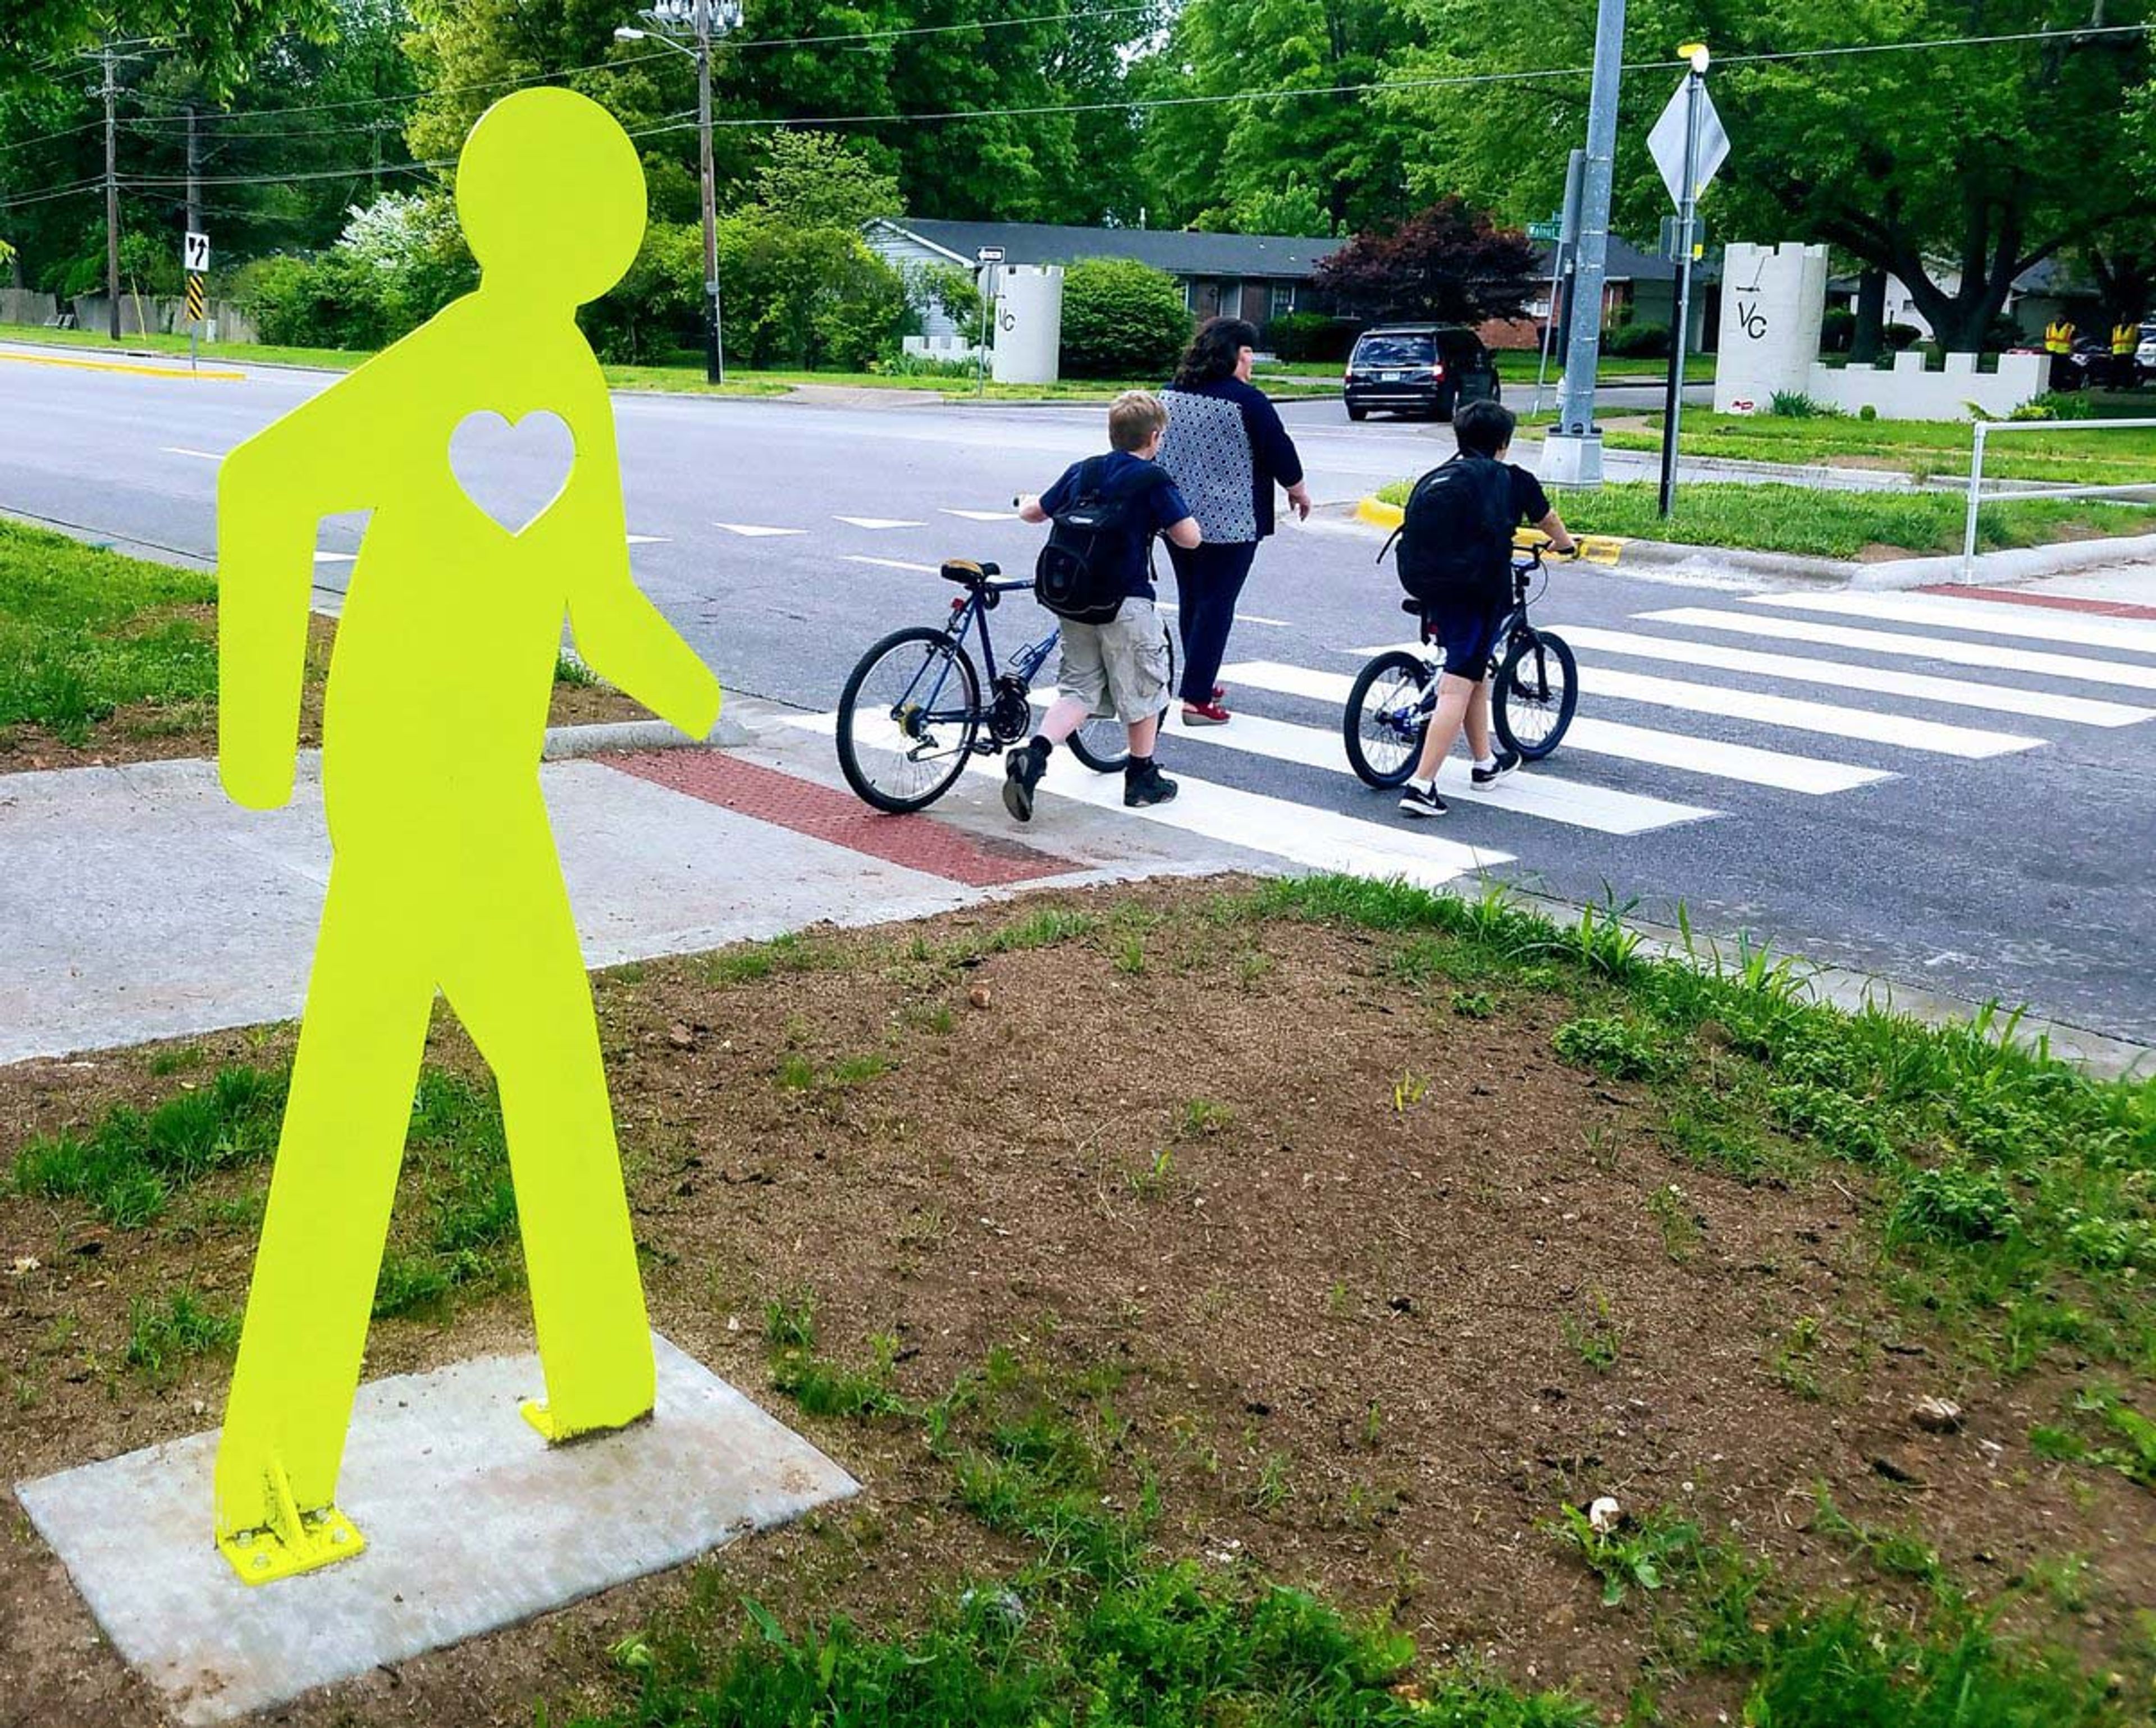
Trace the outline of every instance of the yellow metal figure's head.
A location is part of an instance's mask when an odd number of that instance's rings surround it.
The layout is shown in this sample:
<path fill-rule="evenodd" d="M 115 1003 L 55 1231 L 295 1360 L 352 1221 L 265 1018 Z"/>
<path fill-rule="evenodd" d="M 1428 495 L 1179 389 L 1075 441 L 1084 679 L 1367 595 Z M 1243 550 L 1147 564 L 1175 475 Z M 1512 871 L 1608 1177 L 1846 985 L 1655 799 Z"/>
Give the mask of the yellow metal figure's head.
<path fill-rule="evenodd" d="M 483 290 L 572 308 L 598 298 L 618 283 L 635 258 L 645 227 L 646 193 L 641 167 L 632 142 L 612 114 L 585 96 L 562 88 L 518 91 L 491 106 L 473 128 L 459 161 L 455 191 L 460 224 L 481 269 Z"/>

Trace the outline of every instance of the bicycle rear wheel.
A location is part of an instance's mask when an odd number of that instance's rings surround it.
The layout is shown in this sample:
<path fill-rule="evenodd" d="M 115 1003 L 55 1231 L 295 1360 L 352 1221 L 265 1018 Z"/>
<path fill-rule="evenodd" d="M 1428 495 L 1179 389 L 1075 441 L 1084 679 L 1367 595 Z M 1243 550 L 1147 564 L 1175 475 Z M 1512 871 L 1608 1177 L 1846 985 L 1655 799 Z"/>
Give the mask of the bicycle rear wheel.
<path fill-rule="evenodd" d="M 1428 661 L 1405 650 L 1395 650 L 1378 656 L 1366 664 L 1355 680 L 1342 718 L 1343 741 L 1351 767 L 1365 783 L 1379 790 L 1399 787 L 1410 777 L 1421 751 L 1431 713 L 1426 699 L 1433 675 Z"/>
<path fill-rule="evenodd" d="M 1083 764 L 1099 773 L 1121 772 L 1128 762 L 1127 731 L 1123 723 L 1112 716 L 1086 720 L 1068 740 L 1072 751 Z M 1176 687 L 1177 666 L 1174 632 L 1163 624 L 1167 659 L 1166 691 L 1168 702 L 1173 700 Z M 1158 717 L 1163 726 L 1169 709 L 1165 700 Z"/>
<path fill-rule="evenodd" d="M 1527 761 L 1541 761 L 1557 749 L 1571 722 L 1578 701 L 1575 657 L 1568 644 L 1554 633 L 1523 626 L 1513 633 L 1500 669 L 1492 697 L 1492 719 L 1501 742 Z"/>
<path fill-rule="evenodd" d="M 894 632 L 872 646 L 851 672 L 841 693 L 837 717 L 837 750 L 842 773 L 856 794 L 878 809 L 897 814 L 920 810 L 941 797 L 960 776 L 973 752 L 983 720 L 978 679 L 965 650 L 946 632 L 918 626 Z"/>

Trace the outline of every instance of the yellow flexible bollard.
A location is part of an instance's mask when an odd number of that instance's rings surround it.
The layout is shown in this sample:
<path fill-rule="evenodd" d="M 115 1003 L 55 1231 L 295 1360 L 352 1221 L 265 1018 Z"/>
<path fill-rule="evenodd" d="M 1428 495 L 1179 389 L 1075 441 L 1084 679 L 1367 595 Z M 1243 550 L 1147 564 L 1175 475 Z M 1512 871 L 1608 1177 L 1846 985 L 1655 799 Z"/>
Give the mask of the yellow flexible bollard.
<path fill-rule="evenodd" d="M 372 510 L 335 646 L 323 726 L 322 788 L 335 857 L 215 1474 L 216 1535 L 242 1579 L 261 1583 L 358 1552 L 363 1538 L 335 1506 L 335 1493 L 432 1003 L 440 988 L 497 1077 L 547 1396 L 526 1413 L 552 1441 L 634 1423 L 653 1408 L 654 1360 L 589 988 L 539 787 L 538 767 L 565 611 L 586 662 L 693 737 L 709 733 L 721 700 L 714 676 L 632 583 L 610 399 L 574 312 L 613 285 L 634 259 L 645 225 L 645 187 L 634 145 L 603 108 L 567 90 L 515 93 L 486 111 L 467 139 L 455 182 L 459 221 L 482 272 L 478 290 L 232 452 L 219 473 L 220 777 L 236 802 L 268 810 L 291 796 L 316 531 L 325 514 Z M 491 410 L 511 422 L 549 411 L 567 425 L 576 454 L 562 490 L 529 524 L 501 525 L 465 493 L 449 464 L 450 437 L 467 416 Z"/>

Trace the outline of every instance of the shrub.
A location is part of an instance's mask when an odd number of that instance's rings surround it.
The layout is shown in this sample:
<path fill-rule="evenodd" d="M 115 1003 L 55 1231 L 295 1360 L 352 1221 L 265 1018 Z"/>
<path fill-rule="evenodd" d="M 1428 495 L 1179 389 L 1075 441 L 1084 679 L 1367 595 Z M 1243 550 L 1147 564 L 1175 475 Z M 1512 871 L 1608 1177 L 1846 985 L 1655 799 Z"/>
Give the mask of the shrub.
<path fill-rule="evenodd" d="M 2013 409 L 2006 418 L 2014 421 L 2081 420 L 2094 418 L 2094 404 L 2085 394 L 2051 392 L 2038 395 Z"/>
<path fill-rule="evenodd" d="M 1360 327 L 1355 320 L 1335 318 L 1312 312 L 1290 312 L 1272 319 L 1266 328 L 1267 341 L 1275 352 L 1283 361 L 1345 361 Z"/>
<path fill-rule="evenodd" d="M 1571 1021 L 1558 1028 L 1553 1037 L 1553 1049 L 1566 1062 L 1593 1069 L 1615 1079 L 1652 1079 L 1666 1069 L 1666 1055 L 1650 1033 L 1614 1018 L 1589 1017 Z"/>
<path fill-rule="evenodd" d="M 1835 405 L 1820 402 L 1802 392 L 1776 391 L 1774 394 L 1768 412 L 1772 416 L 1799 418 L 1845 418 L 1845 411 Z"/>
<path fill-rule="evenodd" d="M 1666 324 L 1637 323 L 1627 320 L 1613 326 L 1604 335 L 1603 346 L 1612 356 L 1633 358 L 1666 358 L 1670 352 L 1671 331 Z"/>
<path fill-rule="evenodd" d="M 1080 377 L 1149 377 L 1168 373 L 1189 339 L 1193 321 L 1173 277 L 1135 260 L 1096 259 L 1080 261 L 1067 271 L 1064 282 L 1060 368 L 1065 375 Z"/>
<path fill-rule="evenodd" d="M 1833 307 L 1826 310 L 1822 317 L 1820 346 L 1822 353 L 1847 353 L 1852 346 L 1856 320 L 1855 311 L 1846 307 Z"/>
<path fill-rule="evenodd" d="M 1882 325 L 1881 336 L 1883 346 L 1897 352 L 1907 350 L 1923 340 L 1923 331 L 1917 326 L 1901 322 L 1889 321 Z"/>
<path fill-rule="evenodd" d="M 1860 420 L 1869 422 L 1876 420 L 1879 417 L 1876 406 L 1866 403 L 1858 409 L 1858 417 Z"/>

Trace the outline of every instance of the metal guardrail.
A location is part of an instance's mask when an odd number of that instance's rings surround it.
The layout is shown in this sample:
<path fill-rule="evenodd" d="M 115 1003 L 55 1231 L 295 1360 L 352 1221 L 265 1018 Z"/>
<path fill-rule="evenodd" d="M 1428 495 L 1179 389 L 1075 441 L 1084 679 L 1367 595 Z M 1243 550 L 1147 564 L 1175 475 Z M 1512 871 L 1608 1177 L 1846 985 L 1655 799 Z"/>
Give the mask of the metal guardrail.
<path fill-rule="evenodd" d="M 2156 428 L 2156 418 L 2119 419 L 1992 421 L 1978 420 L 1974 424 L 1964 547 L 1958 580 L 1965 583 L 1973 580 L 1984 454 L 1988 435 L 2004 433 L 2070 430 L 2075 432 Z M 2087 497 L 2156 493 L 2156 478 L 2143 483 L 2088 485 L 2035 484 L 2016 492 L 2016 497 Z"/>

